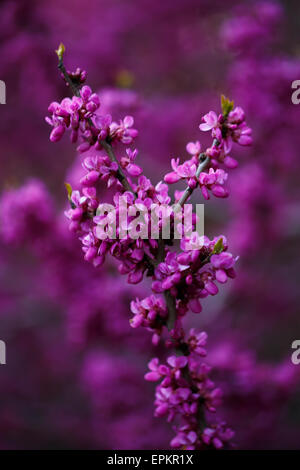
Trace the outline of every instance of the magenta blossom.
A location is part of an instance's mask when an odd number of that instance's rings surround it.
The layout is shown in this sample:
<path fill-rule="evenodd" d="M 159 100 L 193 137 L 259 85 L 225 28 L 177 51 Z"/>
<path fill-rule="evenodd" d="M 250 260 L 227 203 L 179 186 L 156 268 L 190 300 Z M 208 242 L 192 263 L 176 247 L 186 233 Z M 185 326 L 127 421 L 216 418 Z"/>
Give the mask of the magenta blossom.
<path fill-rule="evenodd" d="M 134 163 L 135 160 L 137 156 L 138 152 L 136 149 L 132 151 L 130 148 L 127 148 L 126 151 L 127 156 L 122 157 L 120 161 L 122 168 L 126 169 L 126 170 L 130 176 L 136 177 L 141 175 L 143 171 L 139 166 Z"/>
<path fill-rule="evenodd" d="M 214 111 L 210 111 L 210 112 L 202 117 L 202 119 L 203 123 L 199 125 L 199 129 L 202 131 L 208 131 L 214 129 L 218 126 L 219 122 L 218 116 L 217 115 Z"/>

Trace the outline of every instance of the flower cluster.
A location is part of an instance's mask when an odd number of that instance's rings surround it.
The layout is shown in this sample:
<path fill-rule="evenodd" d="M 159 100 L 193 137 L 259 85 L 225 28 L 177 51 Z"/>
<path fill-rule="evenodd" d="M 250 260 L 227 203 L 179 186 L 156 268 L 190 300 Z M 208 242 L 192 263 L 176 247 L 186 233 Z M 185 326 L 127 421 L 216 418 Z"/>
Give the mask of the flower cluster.
<path fill-rule="evenodd" d="M 87 72 L 78 67 L 74 72 L 68 70 L 67 73 L 69 79 L 73 84 L 78 85 L 83 85 L 85 82 L 87 78 Z M 69 83 L 65 78 L 64 74 L 61 74 L 65 82 L 65 84 L 68 88 L 69 84 Z"/>
<path fill-rule="evenodd" d="M 98 95 L 92 92 L 89 86 L 83 86 L 80 92 L 80 96 L 73 96 L 72 99 L 68 98 L 64 98 L 60 103 L 56 102 L 52 102 L 47 110 L 51 113 L 51 117 L 46 117 L 46 122 L 53 127 L 53 129 L 50 135 L 50 139 L 52 142 L 56 142 L 60 140 L 64 134 L 66 129 L 69 128 L 72 130 L 71 135 L 71 141 L 75 143 L 78 139 L 79 130 L 82 132 L 86 140 L 91 137 L 91 131 L 86 124 L 88 119 L 92 117 L 97 109 L 99 108 L 100 104 Z"/>
<path fill-rule="evenodd" d="M 224 97 L 222 97 L 222 113 L 218 115 L 213 111 L 211 111 L 202 117 L 202 122 L 199 126 L 200 130 L 205 132 L 210 131 L 214 141 L 212 146 L 205 151 L 214 159 L 217 159 L 225 164 L 229 168 L 235 167 L 236 163 L 234 159 L 228 157 L 231 151 L 233 141 L 243 146 L 247 146 L 252 144 L 252 131 L 245 121 L 245 113 L 241 107 L 234 107 L 233 102 L 231 102 Z"/>
<path fill-rule="evenodd" d="M 211 241 L 206 237 L 203 237 L 202 243 L 202 247 L 197 250 L 190 249 L 190 239 L 183 239 L 181 242 L 182 251 L 178 253 L 169 251 L 166 255 L 165 261 L 159 264 L 155 271 L 155 279 L 152 284 L 152 289 L 156 292 L 162 292 L 168 290 L 176 299 L 182 310 L 187 311 L 189 307 L 194 313 L 200 313 L 202 309 L 199 299 L 209 296 L 218 294 L 218 288 L 215 282 L 226 283 L 227 279 L 235 277 L 235 272 L 233 267 L 237 259 L 230 253 L 224 251 L 228 248 L 226 239 L 223 235 L 222 237 Z"/>
<path fill-rule="evenodd" d="M 171 356 L 167 358 L 166 364 L 160 364 L 158 358 L 152 359 L 149 364 L 150 371 L 145 376 L 146 380 L 155 382 L 161 380 L 160 384 L 156 387 L 155 410 L 155 415 L 159 417 L 166 416 L 170 423 L 177 417 L 182 423 L 179 427 L 175 426 L 176 435 L 171 442 L 171 446 L 175 448 L 182 448 L 190 450 L 199 449 L 207 446 L 218 449 L 224 447 L 233 436 L 233 431 L 226 427 L 225 423 L 199 428 L 198 421 L 202 414 L 204 409 L 214 414 L 221 401 L 222 393 L 220 389 L 215 387 L 209 376 L 210 367 L 201 361 L 201 357 L 206 355 L 205 347 L 207 335 L 203 332 L 198 332 L 192 328 L 186 343 L 189 356 Z"/>
<path fill-rule="evenodd" d="M 208 190 L 210 190 L 215 197 L 228 197 L 228 191 L 223 187 L 228 175 L 223 169 L 215 169 L 211 167 L 208 172 L 202 172 L 197 176 L 197 166 L 198 158 L 193 157 L 179 166 L 179 159 L 172 159 L 171 163 L 173 170 L 173 172 L 167 174 L 164 179 L 167 184 L 172 184 L 182 179 L 186 180 L 189 187 L 193 190 L 198 184 L 205 199 L 209 199 L 209 194 Z"/>
<path fill-rule="evenodd" d="M 213 140 L 211 147 L 207 148 L 205 152 L 201 155 L 201 145 L 199 141 L 193 142 L 189 142 L 186 147 L 187 152 L 193 156 L 182 164 L 179 164 L 179 159 L 172 159 L 171 163 L 173 171 L 165 175 L 164 179 L 169 185 L 185 179 L 190 189 L 194 189 L 199 186 L 203 196 L 207 201 L 210 197 L 209 190 L 215 197 L 224 198 L 229 195 L 228 190 L 224 188 L 224 184 L 228 176 L 227 172 L 220 168 L 221 163 L 228 169 L 237 168 L 238 162 L 233 158 L 229 154 L 232 148 L 232 143 L 235 142 L 241 145 L 251 145 L 252 141 L 251 135 L 252 131 L 247 125 L 245 121 L 245 114 L 241 107 L 232 108 L 234 103 L 222 96 L 222 113 L 218 116 L 213 110 L 202 117 L 203 123 L 199 125 L 200 131 L 211 131 L 211 135 Z M 208 156 L 210 160 L 208 172 L 198 170 L 199 161 L 200 155 Z"/>
<path fill-rule="evenodd" d="M 213 425 L 205 428 L 199 437 L 194 427 L 187 424 L 175 429 L 176 431 L 176 436 L 172 439 L 171 443 L 171 447 L 175 448 L 179 448 L 189 450 L 208 448 L 217 449 L 217 450 L 221 449 L 230 442 L 234 435 L 232 429 L 227 427 L 225 422 L 221 422 L 216 425 Z"/>
<path fill-rule="evenodd" d="M 163 299 L 154 295 L 150 296 L 141 300 L 137 299 L 131 302 L 131 312 L 135 315 L 130 321 L 131 326 L 134 328 L 141 326 L 146 327 L 149 331 L 153 332 L 152 342 L 156 345 L 159 341 L 165 321 L 168 315 L 167 309 L 165 303 Z"/>
<path fill-rule="evenodd" d="M 179 418 L 180 426 L 176 428 L 176 436 L 172 441 L 171 446 L 196 449 L 206 446 L 220 448 L 232 437 L 232 432 L 223 424 L 209 424 L 205 412 L 214 413 L 220 402 L 221 392 L 208 377 L 209 367 L 200 360 L 205 355 L 206 333 L 192 329 L 186 339 L 181 319 L 190 310 L 198 314 L 202 309 L 199 299 L 218 293 L 217 283 L 224 284 L 228 278 L 235 278 L 234 264 L 238 259 L 228 252 L 227 240 L 223 235 L 210 240 L 206 237 L 200 237 L 195 230 L 196 213 L 191 216 L 189 237 L 185 235 L 177 247 L 174 231 L 181 224 L 172 214 L 169 237 L 161 237 L 165 222 L 149 223 L 153 206 L 155 211 L 170 215 L 173 210 L 167 184 L 186 179 L 188 195 L 185 202 L 198 185 L 205 199 L 209 199 L 209 190 L 217 197 L 225 197 L 229 194 L 223 186 L 228 174 L 218 164 L 223 163 L 228 167 L 235 167 L 234 161 L 228 154 L 233 141 L 247 146 L 251 140 L 251 130 L 246 126 L 244 114 L 240 107 L 233 109 L 233 103 L 222 97 L 222 113 L 218 116 L 212 112 L 202 118 L 204 123 L 200 125 L 201 130 L 212 130 L 213 146 L 201 153 L 201 145 L 199 141 L 187 144 L 187 150 L 191 155 L 191 159 L 180 166 L 179 160 L 172 160 L 173 172 L 166 175 L 156 186 L 144 175 L 141 167 L 135 163 L 138 151 L 129 147 L 137 135 L 132 117 L 127 116 L 118 123 L 113 122 L 110 115 L 99 116 L 100 99 L 89 87 L 83 86 L 72 99 L 66 98 L 60 104 L 52 103 L 49 108 L 53 116 L 48 121 L 54 128 L 49 139 L 56 141 L 60 139 L 66 128 L 70 128 L 73 143 L 80 137 L 79 152 L 93 149 L 85 158 L 82 164 L 85 174 L 80 181 L 81 189 L 75 191 L 67 184 L 70 207 L 66 214 L 70 221 L 70 229 L 79 234 L 85 259 L 97 266 L 103 265 L 108 253 L 117 260 L 120 274 L 127 274 L 129 284 L 140 283 L 145 275 L 151 277 L 153 294 L 141 300 L 137 299 L 131 302 L 133 317 L 130 321 L 132 328 L 143 327 L 152 332 L 152 340 L 155 346 L 165 334 L 165 348 L 175 348 L 177 355 L 169 356 L 166 364 L 160 364 L 158 359 L 152 359 L 146 379 L 152 381 L 162 380 L 156 389 L 155 416 L 166 416 L 169 422 Z M 115 188 L 111 204 L 100 204 L 99 182 L 105 183 L 108 188 Z M 181 208 L 184 202 L 177 199 L 176 206 Z M 122 204 L 126 199 L 126 214 Z M 79 85 L 73 80 L 72 86 Z"/>
<path fill-rule="evenodd" d="M 137 130 L 133 128 L 134 120 L 131 116 L 127 116 L 118 123 L 112 121 L 112 117 L 108 115 L 101 116 L 96 113 L 100 106 L 99 96 L 91 90 L 89 86 L 84 85 L 78 93 L 78 95 L 71 98 L 64 98 L 60 103 L 56 102 L 52 102 L 48 109 L 51 116 L 45 118 L 47 123 L 53 127 L 50 137 L 51 142 L 58 142 L 64 134 L 67 128 L 71 129 L 71 142 L 76 143 L 80 137 L 79 152 L 85 152 L 94 146 L 98 150 L 102 148 L 102 141 L 106 139 L 109 141 L 119 141 L 125 144 L 131 144 L 138 133 Z M 68 75 L 72 79 L 72 72 Z"/>

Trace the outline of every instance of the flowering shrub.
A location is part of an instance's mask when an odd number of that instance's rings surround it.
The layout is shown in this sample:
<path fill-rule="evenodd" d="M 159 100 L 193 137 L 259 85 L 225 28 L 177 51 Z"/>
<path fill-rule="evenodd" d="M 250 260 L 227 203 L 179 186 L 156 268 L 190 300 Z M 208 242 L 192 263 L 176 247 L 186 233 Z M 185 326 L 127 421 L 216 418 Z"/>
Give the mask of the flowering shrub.
<path fill-rule="evenodd" d="M 133 128 L 134 120 L 132 116 L 128 116 L 116 123 L 109 114 L 101 115 L 99 111 L 101 105 L 99 97 L 84 82 L 87 73 L 80 71 L 80 82 L 77 78 L 79 72 L 70 73 L 66 71 L 63 61 L 65 49 L 61 43 L 57 51 L 60 69 L 63 77 L 75 96 L 51 103 L 48 109 L 51 116 L 45 119 L 53 128 L 50 135 L 50 140 L 57 143 L 68 128 L 71 132 L 71 142 L 79 141 L 78 152 L 83 153 L 93 148 L 93 157 L 87 156 L 82 163 L 86 174 L 80 180 L 81 190 L 73 191 L 70 185 L 66 184 L 71 208 L 66 213 L 72 231 L 79 234 L 85 259 L 97 266 L 102 265 L 108 253 L 117 259 L 119 274 L 127 274 L 128 283 L 136 284 L 142 281 L 144 276 L 152 277 L 152 295 L 141 300 L 132 301 L 131 310 L 134 315 L 130 322 L 132 327 L 145 327 L 153 333 L 152 340 L 155 345 L 162 339 L 167 350 L 174 349 L 176 354 L 167 357 L 166 364 L 160 364 L 157 358 L 151 360 L 145 380 L 162 382 L 156 387 L 155 416 L 166 416 L 169 423 L 177 418 L 178 425 L 174 428 L 176 436 L 171 442 L 172 447 L 188 449 L 200 449 L 211 446 L 218 449 L 228 445 L 234 433 L 225 423 L 214 422 L 209 414 L 215 413 L 223 393 L 209 377 L 210 367 L 201 360 L 206 354 L 206 333 L 191 329 L 186 338 L 182 320 L 189 310 L 199 314 L 202 309 L 199 299 L 218 294 L 217 283 L 226 283 L 229 278 L 235 278 L 234 265 L 237 259 L 228 250 L 227 240 L 223 235 L 210 240 L 206 237 L 201 238 L 195 230 L 195 218 L 192 222 L 191 235 L 182 237 L 180 247 L 176 247 L 174 236 L 165 241 L 159 231 L 157 240 L 141 235 L 136 238 L 121 236 L 122 222 L 117 224 L 115 237 L 108 226 L 104 237 L 99 236 L 98 224 L 113 225 L 107 214 L 99 215 L 100 202 L 98 185 L 101 181 L 114 190 L 113 200 L 116 214 L 120 215 L 121 210 L 118 204 L 118 197 L 124 196 L 129 204 L 129 215 L 133 204 L 149 208 L 154 204 L 167 204 L 171 209 L 167 186 L 160 181 L 155 187 L 135 162 L 138 153 L 136 149 L 132 150 L 129 145 L 134 144 L 139 131 Z M 209 189 L 215 197 L 227 197 L 229 192 L 222 187 L 228 175 L 221 167 L 234 168 L 238 164 L 230 155 L 233 141 L 243 146 L 252 144 L 251 130 L 246 124 L 244 111 L 222 96 L 222 112 L 218 115 L 212 111 L 202 117 L 201 131 L 211 131 L 212 145 L 202 152 L 200 141 L 187 143 L 187 150 L 192 156 L 180 166 L 178 160 L 172 160 L 173 171 L 164 176 L 164 182 L 171 184 L 183 179 L 188 183 L 185 192 L 176 192 L 175 207 L 182 207 L 199 185 L 205 199 L 209 198 Z M 139 233 L 143 233 L 143 221 L 139 226 Z M 126 224 L 134 222 L 127 216 Z"/>
<path fill-rule="evenodd" d="M 230 174 L 221 187 L 230 192 L 230 197 L 217 199 L 206 185 L 210 199 L 205 206 L 205 230 L 210 239 L 220 232 L 226 234 L 232 253 L 240 255 L 237 278 L 223 286 L 217 281 L 213 281 L 220 293 L 200 300 L 203 310 L 200 315 L 186 314 L 183 320 L 186 336 L 192 328 L 209 333 L 209 351 L 204 361 L 211 367 L 210 378 L 223 392 L 222 405 L 218 407 L 216 421 L 229 423 L 235 431 L 234 442 L 242 449 L 299 448 L 299 370 L 290 361 L 290 344 L 299 328 L 299 257 L 295 256 L 299 234 L 298 212 L 299 132 L 299 108 L 291 103 L 290 83 L 300 76 L 300 64 L 296 45 L 298 3 L 279 0 L 256 0 L 252 2 L 190 0 L 90 1 L 88 9 L 73 0 L 54 0 L 50 2 L 30 2 L 23 0 L 2 0 L 0 7 L 1 39 L 1 77 L 8 86 L 8 98 L 0 113 L 1 155 L 2 161 L 0 207 L 0 316 L 1 336 L 8 346 L 8 364 L 0 370 L 0 448 L 57 448 L 165 449 L 173 438 L 171 424 L 153 417 L 152 384 L 141 379 L 150 357 L 158 357 L 161 365 L 173 354 L 162 340 L 155 347 L 148 339 L 148 334 L 166 337 L 167 330 L 153 311 L 163 313 L 166 304 L 163 293 L 150 292 L 151 276 L 136 284 L 127 284 L 116 270 L 116 258 L 108 254 L 100 270 L 83 261 L 78 239 L 68 229 L 63 213 L 69 204 L 65 197 L 63 180 L 72 184 L 75 201 L 83 195 L 80 181 L 89 170 L 82 167 L 83 157 L 93 158 L 98 151 L 92 146 L 80 157 L 66 138 L 61 140 L 54 153 L 52 143 L 47 141 L 49 126 L 41 119 L 50 101 L 65 94 L 63 80 L 53 80 L 56 62 L 52 49 L 62 37 L 68 45 L 68 61 L 74 70 L 79 62 L 89 71 L 89 82 L 100 97 L 99 117 L 111 114 L 117 124 L 127 115 L 134 115 L 134 127 L 141 131 L 138 140 L 139 153 L 134 162 L 120 143 L 114 145 L 123 173 L 136 179 L 124 169 L 131 163 L 143 168 L 146 176 L 155 183 L 173 169 L 169 160 L 180 157 L 177 167 L 201 151 L 193 143 L 184 157 L 186 135 L 195 143 L 199 139 L 199 118 L 211 109 L 218 110 L 218 94 L 220 89 L 242 106 L 255 133 L 255 146 L 239 148 L 239 166 L 234 172 L 223 162 L 218 169 Z M 137 324 L 145 317 L 144 327 L 128 328 L 129 305 L 132 300 Z M 96 189 L 100 201 L 110 201 L 114 187 L 107 191 L 100 179 Z M 211 131 L 201 132 L 202 151 L 211 147 Z M 86 72 L 75 70 L 72 76 L 79 85 L 84 85 Z M 193 193 L 194 201 L 203 201 L 199 184 Z M 182 189 L 180 180 L 168 189 L 173 201 L 173 190 Z M 148 300 L 151 294 L 160 299 L 158 303 Z M 211 412 L 205 411 L 206 419 L 213 418 Z M 181 427 L 176 417 L 173 425 Z"/>

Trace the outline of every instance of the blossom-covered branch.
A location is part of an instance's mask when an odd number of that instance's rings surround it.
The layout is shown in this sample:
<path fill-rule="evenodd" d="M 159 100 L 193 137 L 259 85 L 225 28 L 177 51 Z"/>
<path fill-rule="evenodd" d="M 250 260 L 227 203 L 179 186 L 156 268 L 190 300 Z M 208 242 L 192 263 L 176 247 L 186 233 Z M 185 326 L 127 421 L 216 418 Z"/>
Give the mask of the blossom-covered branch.
<path fill-rule="evenodd" d="M 146 275 L 152 278 L 152 294 L 145 298 L 133 300 L 130 307 L 134 317 L 129 321 L 133 328 L 143 327 L 151 332 L 153 345 L 163 340 L 167 351 L 173 348 L 176 354 L 168 354 L 163 364 L 156 357 L 150 361 L 146 380 L 160 382 L 156 389 L 155 416 L 166 416 L 168 421 L 176 421 L 175 436 L 170 445 L 175 448 L 200 449 L 207 447 L 221 448 L 228 445 L 233 433 L 224 423 L 213 422 L 212 417 L 220 403 L 221 391 L 209 378 L 210 369 L 201 359 L 206 355 L 206 333 L 191 329 L 187 334 L 184 330 L 182 320 L 190 310 L 195 313 L 201 313 L 201 299 L 218 293 L 217 283 L 223 284 L 235 276 L 234 265 L 237 259 L 229 252 L 226 238 L 222 235 L 210 240 L 206 237 L 200 237 L 196 229 L 196 214 L 191 218 L 188 237 L 183 230 L 186 220 L 177 218 L 174 209 L 183 206 L 198 187 L 204 198 L 209 200 L 210 194 L 220 198 L 227 197 L 229 193 L 225 185 L 228 175 L 224 168 L 231 169 L 237 167 L 237 161 L 229 155 L 234 142 L 244 145 L 251 145 L 251 129 L 246 125 L 244 111 L 222 96 L 222 112 L 218 115 L 212 111 L 203 116 L 200 131 L 211 131 L 212 145 L 203 151 L 200 142 L 188 143 L 186 148 L 191 157 L 180 165 L 179 159 L 171 159 L 172 171 L 154 186 L 143 173 L 143 169 L 135 163 L 139 151 L 132 147 L 138 134 L 132 116 L 125 116 L 123 120 L 115 123 L 109 114 L 101 115 L 99 96 L 85 85 L 86 72 L 78 69 L 74 73 L 66 71 L 63 62 L 64 46 L 58 48 L 59 68 L 74 97 L 49 104 L 50 117 L 45 118 L 52 127 L 50 138 L 54 143 L 60 140 L 67 129 L 71 131 L 71 141 L 78 144 L 78 152 L 87 154 L 83 161 L 85 175 L 80 181 L 81 191 L 75 191 L 67 184 L 70 208 L 65 214 L 70 221 L 70 229 L 78 234 L 86 260 L 97 266 L 102 265 L 109 254 L 117 260 L 120 274 L 126 274 L 129 284 L 139 283 Z M 101 210 L 98 188 L 100 181 L 114 189 L 113 202 L 114 213 Z M 162 214 L 168 215 L 171 222 L 170 233 L 167 241 L 162 235 L 165 225 L 164 217 L 160 217 L 157 225 L 149 224 L 151 210 L 154 204 Z M 183 179 L 188 187 L 183 191 L 176 191 L 174 204 L 172 204 L 168 185 L 176 183 Z M 129 209 L 124 217 L 121 199 L 126 199 Z M 136 233 L 136 238 L 123 231 L 128 227 Z M 181 233 L 182 237 L 178 246 L 175 233 Z"/>

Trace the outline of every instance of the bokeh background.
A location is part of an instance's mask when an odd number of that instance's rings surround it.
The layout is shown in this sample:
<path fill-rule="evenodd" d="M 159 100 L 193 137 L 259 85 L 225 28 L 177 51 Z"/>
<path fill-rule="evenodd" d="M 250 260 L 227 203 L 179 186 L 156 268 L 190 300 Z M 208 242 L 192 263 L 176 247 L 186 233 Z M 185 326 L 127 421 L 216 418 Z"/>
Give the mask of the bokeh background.
<path fill-rule="evenodd" d="M 149 336 L 129 327 L 129 302 L 133 297 L 147 292 L 147 285 L 131 287 L 117 274 L 114 262 L 96 270 L 83 260 L 79 242 L 69 231 L 63 212 L 66 207 L 64 180 L 76 187 L 81 172 L 80 159 L 67 138 L 55 145 L 49 142 L 49 128 L 44 120 L 49 102 L 62 99 L 67 92 L 58 73 L 54 50 L 62 40 L 67 48 L 66 60 L 68 68 L 82 67 L 88 71 L 88 84 L 100 92 L 103 110 L 110 111 L 115 119 L 128 114 L 134 115 L 139 134 L 138 143 L 140 163 L 155 183 L 170 166 L 171 156 L 185 158 L 185 142 L 201 138 L 198 128 L 201 115 L 212 109 L 218 110 L 221 92 L 230 97 L 246 110 L 248 123 L 253 129 L 254 147 L 235 149 L 233 156 L 239 160 L 239 168 L 230 174 L 231 197 L 227 200 L 209 200 L 205 208 L 206 234 L 211 237 L 223 233 L 228 237 L 231 252 L 240 255 L 237 279 L 224 287 L 219 295 L 204 302 L 203 314 L 190 316 L 191 323 L 209 333 L 207 361 L 213 366 L 213 377 L 225 392 L 221 413 L 236 433 L 235 441 L 241 449 L 294 449 L 300 447 L 300 368 L 291 363 L 291 342 L 300 337 L 299 284 L 299 232 L 300 108 L 291 103 L 291 81 L 300 79 L 299 2 L 195 0 L 89 0 L 2 0 L 0 6 L 0 77 L 7 85 L 7 105 L 0 105 L 0 186 L 0 338 L 7 343 L 7 365 L 0 366 L 0 449 L 58 449 L 62 448 L 137 449 L 167 448 L 172 431 L 162 420 L 153 418 L 153 386 L 143 380 L 148 359 L 163 352 L 151 346 Z"/>

